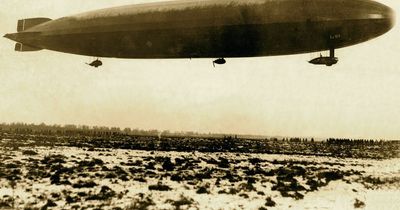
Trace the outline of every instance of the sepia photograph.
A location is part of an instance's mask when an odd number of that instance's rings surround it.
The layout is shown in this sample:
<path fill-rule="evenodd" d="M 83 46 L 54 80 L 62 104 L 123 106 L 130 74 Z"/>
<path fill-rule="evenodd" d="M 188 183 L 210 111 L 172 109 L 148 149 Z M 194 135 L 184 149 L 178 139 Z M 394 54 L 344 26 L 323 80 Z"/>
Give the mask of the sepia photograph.
<path fill-rule="evenodd" d="M 400 1 L 396 0 L 88 0 L 1 0 L 0 13 L 0 210 L 92 209 L 97 210 L 333 210 L 400 210 L 400 53 L 398 17 Z"/>

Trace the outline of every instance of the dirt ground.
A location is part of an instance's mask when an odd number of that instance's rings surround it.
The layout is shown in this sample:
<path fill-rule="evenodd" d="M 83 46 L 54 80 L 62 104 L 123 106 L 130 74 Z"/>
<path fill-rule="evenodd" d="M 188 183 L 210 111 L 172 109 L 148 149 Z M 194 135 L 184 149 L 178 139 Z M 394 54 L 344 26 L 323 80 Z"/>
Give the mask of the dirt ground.
<path fill-rule="evenodd" d="M 172 152 L 148 151 L 55 146 L 57 147 L 38 147 L 0 148 L 0 209 L 173 209 L 397 209 L 400 196 L 400 159 L 396 158 L 380 160 L 313 156 L 238 153 Z"/>

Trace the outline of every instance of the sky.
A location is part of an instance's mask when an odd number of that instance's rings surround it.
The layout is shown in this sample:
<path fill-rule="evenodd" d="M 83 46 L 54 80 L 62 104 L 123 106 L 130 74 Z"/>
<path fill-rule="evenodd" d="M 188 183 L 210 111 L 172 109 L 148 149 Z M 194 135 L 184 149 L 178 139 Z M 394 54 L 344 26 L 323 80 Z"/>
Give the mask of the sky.
<path fill-rule="evenodd" d="M 320 54 L 316 53 L 287 56 L 227 59 L 227 65 L 212 68 L 212 59 L 143 60 L 137 59 L 103 59 L 104 65 L 98 71 L 84 64 L 94 59 L 89 57 L 46 51 L 23 53 L 14 52 L 14 42 L 0 37 L 0 122 L 18 122 L 56 124 L 70 124 L 110 126 L 177 131 L 195 131 L 200 132 L 248 134 L 280 136 L 394 139 L 400 139 L 400 45 L 398 40 L 400 30 L 397 24 L 389 33 L 365 43 L 337 50 L 339 64 L 331 68 L 310 65 L 307 61 Z M 136 0 L 35 0 L 1 0 L 0 15 L 0 35 L 15 32 L 18 19 L 34 17 L 48 17 L 53 19 L 95 9 L 138 3 L 149 2 Z M 391 7 L 398 13 L 400 8 L 400 0 L 381 0 L 381 2 Z"/>

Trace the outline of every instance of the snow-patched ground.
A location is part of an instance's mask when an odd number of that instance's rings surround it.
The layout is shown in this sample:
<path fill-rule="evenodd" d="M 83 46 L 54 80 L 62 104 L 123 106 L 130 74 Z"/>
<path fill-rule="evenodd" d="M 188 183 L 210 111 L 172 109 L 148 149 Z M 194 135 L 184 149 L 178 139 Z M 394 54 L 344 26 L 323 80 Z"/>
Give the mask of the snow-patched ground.
<path fill-rule="evenodd" d="M 185 209 L 400 209 L 400 159 L 377 160 L 365 159 L 341 159 L 328 157 L 231 153 L 167 152 L 155 152 L 124 150 L 73 148 L 75 147 L 38 147 L 36 148 L 20 148 L 14 151 L 0 150 L 0 208 L 32 209 L 44 207 L 58 209 Z"/>

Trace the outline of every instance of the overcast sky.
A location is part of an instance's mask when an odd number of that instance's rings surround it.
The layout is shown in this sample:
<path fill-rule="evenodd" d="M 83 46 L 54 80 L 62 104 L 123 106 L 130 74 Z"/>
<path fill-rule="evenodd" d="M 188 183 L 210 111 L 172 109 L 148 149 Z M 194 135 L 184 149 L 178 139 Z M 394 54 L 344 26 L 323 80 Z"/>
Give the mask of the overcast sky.
<path fill-rule="evenodd" d="M 135 60 L 103 59 L 105 64 L 99 71 L 84 65 L 93 58 L 48 51 L 28 53 L 14 53 L 14 42 L 0 37 L 0 122 L 14 122 L 98 125 L 179 131 L 189 131 L 294 136 L 400 139 L 400 29 L 397 25 L 389 33 L 366 43 L 338 50 L 339 64 L 331 68 L 310 65 L 306 62 L 318 54 L 308 54 L 289 56 L 229 59 L 226 65 L 213 68 L 211 59 L 153 60 Z M 15 32 L 18 18 L 43 17 L 55 18 L 101 8 L 149 1 L 129 0 L 1 0 L 0 15 L 0 34 Z M 386 0 L 382 2 L 398 11 L 400 7 L 400 0 Z"/>

